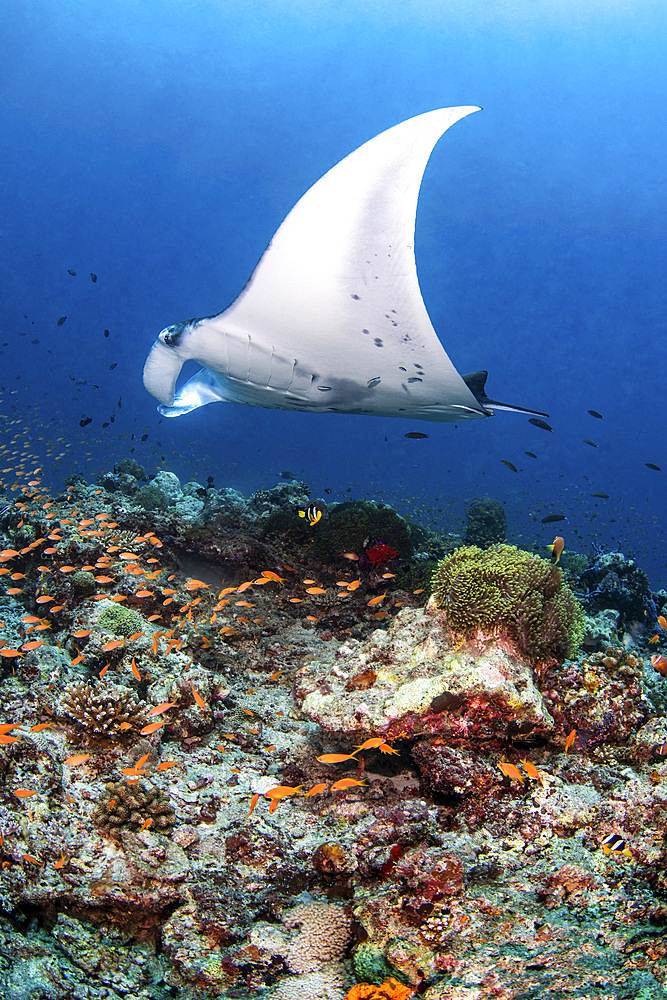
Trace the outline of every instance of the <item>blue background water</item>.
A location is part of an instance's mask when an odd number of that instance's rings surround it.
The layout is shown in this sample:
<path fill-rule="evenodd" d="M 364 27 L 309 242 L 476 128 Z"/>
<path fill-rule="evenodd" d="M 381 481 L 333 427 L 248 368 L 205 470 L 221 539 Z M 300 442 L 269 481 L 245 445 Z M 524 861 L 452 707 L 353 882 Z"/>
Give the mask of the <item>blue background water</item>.
<path fill-rule="evenodd" d="M 3 330 L 0 340 L 1 434 L 25 434 L 60 477 L 76 468 L 90 475 L 132 453 L 151 470 L 165 463 L 182 477 L 250 490 L 273 484 L 283 470 L 311 483 L 314 497 L 376 496 L 449 529 L 460 525 L 466 499 L 487 492 L 505 502 L 515 538 L 551 543 L 555 528 L 540 521 L 547 512 L 567 513 L 569 521 L 558 527 L 569 547 L 620 546 L 649 570 L 654 586 L 667 586 L 663 495 L 667 464 L 664 424 L 667 271 L 664 95 L 667 90 L 667 6 L 660 0 L 420 2 L 169 2 L 154 0 L 23 0 L 4 15 L 0 92 Z M 315 416 L 220 405 L 161 423 L 140 379 L 144 358 L 160 328 L 183 318 L 217 312 L 235 298 L 272 234 L 300 195 L 335 162 L 381 130 L 428 109 L 479 103 L 485 110 L 456 125 L 436 147 L 424 179 L 417 220 L 417 267 L 427 308 L 451 358 L 462 372 L 489 367 L 489 395 L 548 411 L 555 431 L 547 434 L 514 413 L 460 425 L 342 416 Z M 406 440 L 405 431 L 429 433 L 428 440 Z"/>

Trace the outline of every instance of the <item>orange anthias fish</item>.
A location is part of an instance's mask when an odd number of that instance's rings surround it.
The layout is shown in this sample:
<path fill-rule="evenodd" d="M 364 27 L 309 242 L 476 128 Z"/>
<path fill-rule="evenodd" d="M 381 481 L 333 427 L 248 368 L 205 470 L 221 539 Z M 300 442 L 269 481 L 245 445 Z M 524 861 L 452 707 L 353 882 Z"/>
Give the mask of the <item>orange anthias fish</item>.
<path fill-rule="evenodd" d="M 313 786 L 305 793 L 306 797 L 307 797 L 322 793 L 328 786 L 328 782 L 323 782 L 317 784 Z"/>
<path fill-rule="evenodd" d="M 164 721 L 149 724 L 141 729 L 140 732 L 141 734 L 146 735 L 153 733 L 157 731 L 165 725 Z"/>
<path fill-rule="evenodd" d="M 295 793 L 296 795 L 303 786 L 301 784 L 297 786 L 277 786 L 264 792 L 264 796 L 276 802 Z"/>
<path fill-rule="evenodd" d="M 206 709 L 206 704 L 199 693 L 194 686 L 194 685 L 191 681 L 191 687 L 194 699 L 199 708 Z"/>
<path fill-rule="evenodd" d="M 523 758 L 520 762 L 526 773 L 529 778 L 536 780 L 540 778 L 540 773 L 533 763 Z"/>
<path fill-rule="evenodd" d="M 330 754 L 325 754 L 316 758 L 319 762 L 326 763 L 336 763 L 348 760 L 356 759 L 355 754 L 345 754 L 334 753 Z"/>
<path fill-rule="evenodd" d="M 566 739 L 565 746 L 565 752 L 567 756 L 569 749 L 572 745 L 576 737 L 576 729 L 573 729 L 569 734 Z"/>
<path fill-rule="evenodd" d="M 663 631 L 667 631 L 667 620 L 663 615 L 659 615 L 657 619 L 657 621 L 659 625 Z"/>
<path fill-rule="evenodd" d="M 365 741 L 360 745 L 355 748 L 359 751 L 363 750 L 379 748 L 382 744 L 386 742 L 384 737 L 376 737 L 374 738 L 370 738 Z"/>
<path fill-rule="evenodd" d="M 177 703 L 165 702 L 166 703 L 161 703 L 151 708 L 147 715 L 149 717 L 157 716 L 162 714 L 166 711 L 176 706 Z"/>
<path fill-rule="evenodd" d="M 250 807 L 248 812 L 244 818 L 244 821 L 249 818 L 258 802 L 260 797 L 259 793 L 255 793 L 252 797 L 250 803 Z"/>
<path fill-rule="evenodd" d="M 498 767 L 504 775 L 510 778 L 510 780 L 517 780 L 523 785 L 524 778 L 515 766 L 508 762 L 498 762 Z"/>
<path fill-rule="evenodd" d="M 344 778 L 337 781 L 331 785 L 331 790 L 343 790 L 351 787 L 358 786 L 366 787 L 366 783 L 360 780 L 349 778 Z"/>
<path fill-rule="evenodd" d="M 560 536 L 556 536 L 551 544 L 546 547 L 550 550 L 554 559 L 554 564 L 558 563 L 564 548 L 564 539 Z"/>

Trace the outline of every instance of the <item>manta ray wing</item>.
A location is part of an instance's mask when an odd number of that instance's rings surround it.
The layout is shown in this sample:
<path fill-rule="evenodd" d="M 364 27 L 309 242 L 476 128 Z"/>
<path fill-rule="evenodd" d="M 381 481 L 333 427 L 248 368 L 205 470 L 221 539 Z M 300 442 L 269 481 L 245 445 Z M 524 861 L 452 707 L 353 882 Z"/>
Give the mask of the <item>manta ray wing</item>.
<path fill-rule="evenodd" d="M 434 145 L 450 126 L 479 108 L 459 106 L 421 114 L 379 134 L 342 160 L 309 189 L 282 222 L 241 294 L 230 307 L 218 315 L 168 328 L 161 333 L 143 369 L 145 385 L 162 403 L 160 411 L 174 417 L 212 401 L 231 401 L 278 408 L 409 417 L 443 421 L 487 416 L 489 412 L 451 363 L 430 322 L 419 288 L 414 252 L 416 206 L 423 174 Z M 174 397 L 175 380 L 184 361 L 193 358 L 205 365 Z"/>

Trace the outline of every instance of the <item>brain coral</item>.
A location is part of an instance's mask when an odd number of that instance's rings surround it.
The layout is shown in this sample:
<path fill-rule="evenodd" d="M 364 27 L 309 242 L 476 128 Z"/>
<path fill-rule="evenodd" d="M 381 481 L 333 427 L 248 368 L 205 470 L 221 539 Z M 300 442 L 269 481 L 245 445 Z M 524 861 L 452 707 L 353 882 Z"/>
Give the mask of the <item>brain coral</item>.
<path fill-rule="evenodd" d="M 448 628 L 456 634 L 470 637 L 479 631 L 508 638 L 528 660 L 561 661 L 574 655 L 581 641 L 584 619 L 583 612 L 570 589 L 564 583 L 560 568 L 541 558 L 505 544 L 498 544 L 484 550 L 472 545 L 459 548 L 438 565 L 432 581 L 434 604 L 444 611 Z"/>
<path fill-rule="evenodd" d="M 108 632 L 126 637 L 144 629 L 146 625 L 145 620 L 140 613 L 131 608 L 124 607 L 117 603 L 105 601 L 97 620 L 98 626 Z"/>
<path fill-rule="evenodd" d="M 287 928 L 300 927 L 300 931 L 290 945 L 285 960 L 290 971 L 296 973 L 305 973 L 315 971 L 320 965 L 342 958 L 350 938 L 351 928 L 351 918 L 342 906 L 314 902 L 297 906 L 284 915 L 283 922 Z"/>

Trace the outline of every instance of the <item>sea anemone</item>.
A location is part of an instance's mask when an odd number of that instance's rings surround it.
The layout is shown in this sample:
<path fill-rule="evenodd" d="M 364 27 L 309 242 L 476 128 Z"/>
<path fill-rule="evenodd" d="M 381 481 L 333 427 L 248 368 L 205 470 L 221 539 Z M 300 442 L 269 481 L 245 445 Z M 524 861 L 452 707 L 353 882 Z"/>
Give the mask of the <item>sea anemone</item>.
<path fill-rule="evenodd" d="M 484 550 L 472 545 L 459 548 L 438 565 L 432 581 L 434 604 L 444 612 L 447 627 L 457 636 L 470 637 L 479 632 L 507 639 L 530 661 L 561 661 L 574 655 L 581 641 L 584 623 L 583 611 L 569 588 L 564 583 L 560 568 L 541 558 L 509 545 L 499 544 Z"/>

